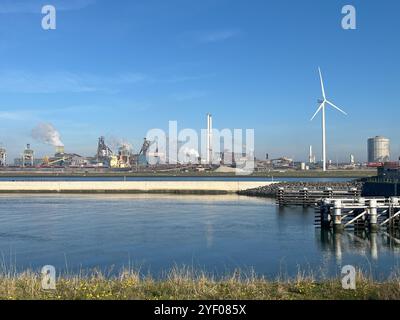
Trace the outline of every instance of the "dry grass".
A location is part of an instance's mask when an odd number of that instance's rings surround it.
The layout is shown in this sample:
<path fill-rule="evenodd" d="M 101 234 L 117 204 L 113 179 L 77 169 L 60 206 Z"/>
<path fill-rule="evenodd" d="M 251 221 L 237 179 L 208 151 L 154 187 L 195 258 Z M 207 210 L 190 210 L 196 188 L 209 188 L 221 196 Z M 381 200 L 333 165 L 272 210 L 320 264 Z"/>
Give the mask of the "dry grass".
<path fill-rule="evenodd" d="M 89 275 L 62 276 L 57 279 L 57 289 L 53 291 L 43 290 L 41 286 L 41 279 L 40 274 L 29 271 L 21 274 L 9 273 L 0 276 L 0 300 L 9 299 L 40 300 L 44 299 L 59 300 L 126 300 L 183 300 L 188 299 L 195 300 L 199 299 L 212 300 L 226 299 L 231 300 L 257 300 L 342 299 L 396 299 L 400 299 L 400 277 L 395 277 L 383 283 L 376 282 L 360 273 L 357 280 L 357 290 L 351 291 L 342 289 L 340 279 L 317 281 L 310 277 L 299 274 L 295 279 L 271 281 L 262 277 L 257 277 L 254 273 L 244 274 L 237 272 L 218 280 L 211 276 L 201 272 L 195 273 L 189 269 L 183 268 L 173 270 L 160 280 L 156 280 L 150 276 L 144 277 L 133 271 L 124 271 L 117 277 L 106 277 L 99 272 L 93 272 Z"/>

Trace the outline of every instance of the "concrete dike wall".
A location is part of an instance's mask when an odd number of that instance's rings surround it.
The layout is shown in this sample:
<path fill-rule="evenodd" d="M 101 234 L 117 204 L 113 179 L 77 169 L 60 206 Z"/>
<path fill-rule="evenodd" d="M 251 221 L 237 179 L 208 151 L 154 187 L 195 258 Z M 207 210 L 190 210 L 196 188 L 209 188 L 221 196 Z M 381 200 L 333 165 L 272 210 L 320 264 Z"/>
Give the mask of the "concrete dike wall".
<path fill-rule="evenodd" d="M 0 181 L 0 193 L 158 193 L 217 194 L 236 193 L 244 190 L 256 188 L 273 184 L 275 182 L 251 181 Z"/>

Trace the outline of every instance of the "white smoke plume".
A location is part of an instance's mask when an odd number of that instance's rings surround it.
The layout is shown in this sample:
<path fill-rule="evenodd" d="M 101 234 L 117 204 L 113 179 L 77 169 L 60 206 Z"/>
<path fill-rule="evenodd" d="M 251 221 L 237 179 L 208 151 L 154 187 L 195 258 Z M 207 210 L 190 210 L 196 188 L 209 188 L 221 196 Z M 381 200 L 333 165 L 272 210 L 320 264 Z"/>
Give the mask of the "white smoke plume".
<path fill-rule="evenodd" d="M 63 142 L 61 140 L 60 134 L 51 123 L 40 123 L 33 129 L 31 134 L 34 139 L 43 143 L 51 145 L 56 147 L 60 147 L 64 146 Z"/>
<path fill-rule="evenodd" d="M 106 139 L 107 146 L 108 145 L 113 151 L 114 152 L 118 152 L 119 147 L 123 147 L 132 152 L 133 150 L 133 145 L 128 142 L 124 139 L 113 136 L 111 136 Z"/>
<path fill-rule="evenodd" d="M 180 151 L 186 156 L 190 157 L 194 157 L 198 158 L 199 156 L 199 155 L 198 151 L 192 148 L 182 148 L 184 149 Z"/>

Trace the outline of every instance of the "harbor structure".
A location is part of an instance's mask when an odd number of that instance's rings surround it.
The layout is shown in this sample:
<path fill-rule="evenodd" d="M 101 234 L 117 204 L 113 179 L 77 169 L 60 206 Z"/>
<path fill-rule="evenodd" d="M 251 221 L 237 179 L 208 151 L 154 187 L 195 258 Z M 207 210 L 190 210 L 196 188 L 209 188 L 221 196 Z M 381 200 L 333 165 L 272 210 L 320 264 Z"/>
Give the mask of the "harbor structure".
<path fill-rule="evenodd" d="M 320 199 L 325 198 L 337 199 L 344 198 L 348 198 L 355 199 L 361 196 L 361 192 L 362 192 L 360 188 L 345 186 L 339 186 L 334 187 L 327 187 L 323 188 L 313 187 L 306 187 L 302 188 L 294 187 L 279 187 L 276 193 L 276 202 L 280 207 L 285 206 L 300 206 L 307 207 L 316 205 Z"/>
<path fill-rule="evenodd" d="M 362 180 L 364 181 L 363 196 L 370 197 L 395 197 L 400 196 L 400 162 L 387 162 L 380 165 L 377 169 L 377 176 L 373 177 L 365 178 Z"/>
<path fill-rule="evenodd" d="M 386 228 L 390 231 L 400 230 L 400 198 L 396 197 L 388 198 L 340 198 L 342 199 L 326 198 L 321 200 L 316 207 L 316 218 L 315 222 L 323 228 L 331 228 L 335 231 L 341 231 L 346 228 L 361 229 L 368 229 L 372 232 L 375 232 L 382 228 Z"/>
<path fill-rule="evenodd" d="M 376 137 L 368 139 L 368 162 L 371 163 L 384 163 L 390 161 L 390 141 L 388 138 L 381 136 L 376 136 Z"/>

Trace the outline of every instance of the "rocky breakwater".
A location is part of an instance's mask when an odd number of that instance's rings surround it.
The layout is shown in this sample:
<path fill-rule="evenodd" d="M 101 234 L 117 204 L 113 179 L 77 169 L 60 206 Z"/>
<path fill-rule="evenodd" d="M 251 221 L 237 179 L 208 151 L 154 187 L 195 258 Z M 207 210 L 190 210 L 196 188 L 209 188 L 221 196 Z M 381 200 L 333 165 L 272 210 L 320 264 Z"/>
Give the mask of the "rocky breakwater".
<path fill-rule="evenodd" d="M 285 182 L 273 184 L 270 185 L 242 191 L 239 192 L 240 195 L 252 196 L 257 197 L 275 197 L 277 192 L 281 188 L 290 191 L 299 191 L 306 188 L 310 191 L 322 191 L 326 190 L 330 188 L 334 191 L 342 191 L 349 190 L 355 188 L 362 190 L 363 186 L 363 182 L 357 181 L 349 181 L 347 182 Z"/>

